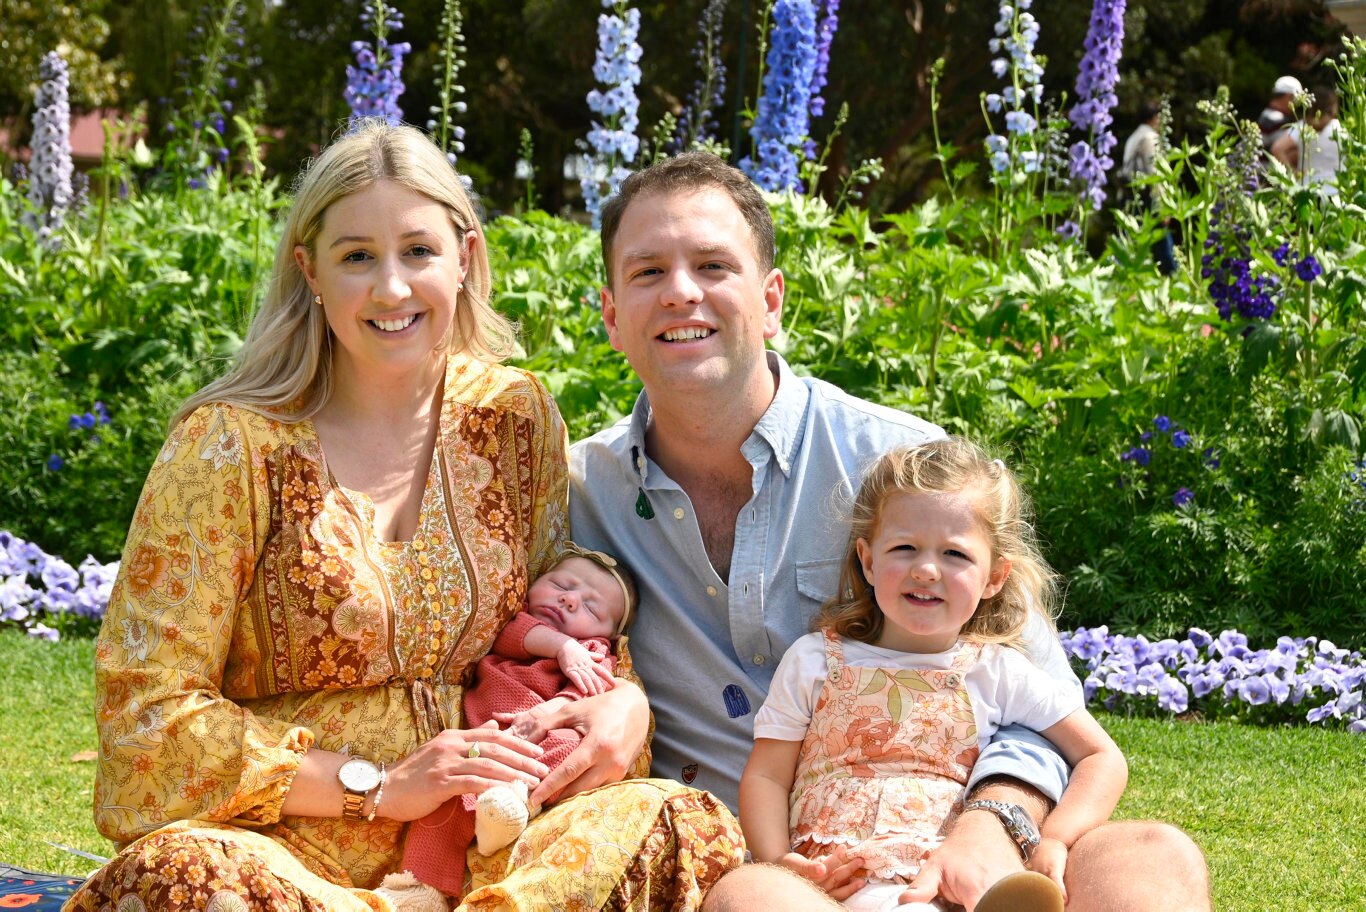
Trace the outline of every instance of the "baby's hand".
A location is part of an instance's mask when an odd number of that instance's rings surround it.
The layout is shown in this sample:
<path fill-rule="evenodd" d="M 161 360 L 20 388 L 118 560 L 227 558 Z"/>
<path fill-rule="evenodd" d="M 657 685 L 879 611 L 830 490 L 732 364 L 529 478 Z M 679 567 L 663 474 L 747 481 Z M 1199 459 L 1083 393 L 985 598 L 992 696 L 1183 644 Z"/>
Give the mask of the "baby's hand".
<path fill-rule="evenodd" d="M 865 885 L 865 879 L 861 876 L 863 863 L 861 858 L 846 859 L 844 847 L 839 847 L 832 853 L 816 859 L 809 859 L 797 853 L 789 853 L 779 858 L 777 863 L 815 884 L 837 901 L 843 901 Z"/>
<path fill-rule="evenodd" d="M 1066 900 L 1066 889 L 1064 883 L 1064 874 L 1067 857 L 1067 848 L 1060 840 L 1044 836 L 1031 854 L 1026 867 L 1031 870 L 1043 874 L 1053 880 L 1063 892 L 1065 902 Z"/>
<path fill-rule="evenodd" d="M 548 730 L 541 725 L 540 716 L 544 714 L 549 704 L 541 704 L 528 710 L 516 713 L 496 712 L 491 714 L 493 719 L 507 731 L 522 739 L 537 745 L 548 735 Z"/>
<path fill-rule="evenodd" d="M 585 647 L 575 640 L 568 639 L 557 650 L 556 658 L 561 670 L 570 681 L 587 696 L 593 696 L 611 690 L 615 685 L 615 681 L 610 671 Z"/>

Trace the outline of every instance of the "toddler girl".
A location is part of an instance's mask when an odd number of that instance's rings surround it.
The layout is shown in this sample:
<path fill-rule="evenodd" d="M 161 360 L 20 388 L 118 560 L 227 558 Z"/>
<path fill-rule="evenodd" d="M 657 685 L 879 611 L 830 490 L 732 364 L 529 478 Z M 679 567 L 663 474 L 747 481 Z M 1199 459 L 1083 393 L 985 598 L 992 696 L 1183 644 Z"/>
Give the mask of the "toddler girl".
<path fill-rule="evenodd" d="M 899 895 L 963 809 L 964 787 L 980 749 L 1001 725 L 1018 723 L 1045 735 L 1074 767 L 1069 785 L 1032 851 L 1022 843 L 1032 874 L 1017 872 L 989 889 L 977 911 L 1062 909 L 1066 851 L 1079 836 L 1108 819 L 1125 787 L 1128 766 L 1116 745 L 1082 706 L 1081 689 L 1061 684 L 1032 663 L 1022 649 L 1022 632 L 1033 614 L 1050 625 L 1055 582 L 1035 543 L 1027 497 L 1005 465 L 964 440 L 952 438 L 885 453 L 869 470 L 854 502 L 850 540 L 837 598 L 824 605 L 809 634 L 796 641 L 783 657 L 755 726 L 755 744 L 740 785 L 740 818 L 755 860 L 780 864 L 816 882 L 852 910 L 941 909 L 937 904 L 899 904 Z"/>

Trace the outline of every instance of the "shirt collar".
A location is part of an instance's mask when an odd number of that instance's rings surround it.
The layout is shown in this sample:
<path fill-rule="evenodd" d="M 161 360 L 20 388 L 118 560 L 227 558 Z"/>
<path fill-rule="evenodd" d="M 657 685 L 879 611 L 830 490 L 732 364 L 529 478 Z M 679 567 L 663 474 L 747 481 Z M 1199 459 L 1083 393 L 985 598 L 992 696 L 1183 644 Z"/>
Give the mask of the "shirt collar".
<path fill-rule="evenodd" d="M 754 462 L 753 447 L 759 440 L 767 444 L 785 476 L 790 474 L 806 418 L 811 389 L 795 375 L 785 360 L 776 352 L 769 350 L 766 354 L 769 368 L 777 375 L 778 385 L 775 398 L 761 418 L 743 447 L 747 457 Z M 647 394 L 642 390 L 637 399 L 631 415 L 628 435 L 630 455 L 641 484 L 645 485 L 648 466 L 646 455 L 645 438 L 652 411 Z"/>

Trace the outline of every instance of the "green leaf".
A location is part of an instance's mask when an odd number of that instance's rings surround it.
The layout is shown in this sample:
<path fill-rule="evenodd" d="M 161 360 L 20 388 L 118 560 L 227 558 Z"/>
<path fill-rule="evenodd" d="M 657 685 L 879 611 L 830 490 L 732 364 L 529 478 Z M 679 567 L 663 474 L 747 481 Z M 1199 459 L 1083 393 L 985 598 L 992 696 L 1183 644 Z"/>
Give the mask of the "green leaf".
<path fill-rule="evenodd" d="M 862 696 L 874 694 L 886 688 L 887 684 L 887 678 L 886 673 L 879 669 L 873 675 L 869 683 L 861 693 Z"/>

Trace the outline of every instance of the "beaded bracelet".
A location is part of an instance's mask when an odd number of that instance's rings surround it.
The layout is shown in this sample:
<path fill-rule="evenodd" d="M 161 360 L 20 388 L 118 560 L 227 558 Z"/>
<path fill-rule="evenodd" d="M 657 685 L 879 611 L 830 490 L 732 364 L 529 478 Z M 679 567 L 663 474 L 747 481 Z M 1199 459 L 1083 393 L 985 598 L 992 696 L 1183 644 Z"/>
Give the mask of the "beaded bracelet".
<path fill-rule="evenodd" d="M 379 783 L 376 789 L 374 801 L 369 813 L 366 818 L 367 823 L 373 821 L 381 800 L 384 786 L 387 779 L 387 772 L 384 764 L 381 760 Z"/>

